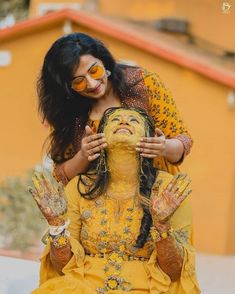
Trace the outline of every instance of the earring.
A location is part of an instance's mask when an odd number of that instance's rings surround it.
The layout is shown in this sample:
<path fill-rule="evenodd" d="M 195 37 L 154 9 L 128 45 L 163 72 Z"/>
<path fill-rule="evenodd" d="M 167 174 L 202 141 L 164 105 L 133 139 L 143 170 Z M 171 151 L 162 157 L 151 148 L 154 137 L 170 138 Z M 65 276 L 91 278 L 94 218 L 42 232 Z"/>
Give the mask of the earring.
<path fill-rule="evenodd" d="M 107 77 L 111 76 L 111 71 L 107 70 L 106 71 L 106 75 Z"/>

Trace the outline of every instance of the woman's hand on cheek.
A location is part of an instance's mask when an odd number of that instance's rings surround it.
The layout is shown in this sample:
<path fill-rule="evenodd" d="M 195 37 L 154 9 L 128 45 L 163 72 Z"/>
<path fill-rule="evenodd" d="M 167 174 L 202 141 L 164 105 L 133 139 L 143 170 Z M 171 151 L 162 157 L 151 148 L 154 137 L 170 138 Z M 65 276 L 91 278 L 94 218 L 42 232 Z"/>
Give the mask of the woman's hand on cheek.
<path fill-rule="evenodd" d="M 155 131 L 155 136 L 153 137 L 143 137 L 139 143 L 137 143 L 137 145 L 136 150 L 141 153 L 140 154 L 141 156 L 149 158 L 154 158 L 159 156 L 164 157 L 166 154 L 166 139 L 164 134 L 160 129 L 156 128 Z"/>
<path fill-rule="evenodd" d="M 107 147 L 106 139 L 104 138 L 104 134 L 102 133 L 95 134 L 89 126 L 87 125 L 85 128 L 85 135 L 82 140 L 81 145 L 81 151 L 82 155 L 88 159 L 88 161 L 92 161 L 99 157 L 100 155 L 100 151 L 105 148 Z"/>

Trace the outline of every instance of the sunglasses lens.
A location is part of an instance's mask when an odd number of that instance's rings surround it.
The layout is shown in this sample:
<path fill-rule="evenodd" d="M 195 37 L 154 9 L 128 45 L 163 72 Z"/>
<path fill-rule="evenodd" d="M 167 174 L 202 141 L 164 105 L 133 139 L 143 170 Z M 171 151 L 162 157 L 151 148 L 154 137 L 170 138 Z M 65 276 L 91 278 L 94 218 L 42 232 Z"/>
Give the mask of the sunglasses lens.
<path fill-rule="evenodd" d="M 72 81 L 72 89 L 78 92 L 81 92 L 85 90 L 87 86 L 87 78 L 81 76 L 76 78 Z M 88 72 L 89 76 L 93 79 L 99 79 L 103 77 L 105 73 L 104 67 L 100 65 L 95 65 L 91 67 Z"/>
<path fill-rule="evenodd" d="M 99 79 L 99 78 L 103 77 L 104 73 L 104 69 L 103 66 L 98 65 L 94 65 L 94 66 L 90 68 L 89 73 L 91 77 L 95 79 Z"/>
<path fill-rule="evenodd" d="M 85 78 L 76 78 L 78 79 L 74 79 L 72 83 L 72 89 L 79 92 L 79 91 L 83 91 L 86 87 L 86 82 Z"/>

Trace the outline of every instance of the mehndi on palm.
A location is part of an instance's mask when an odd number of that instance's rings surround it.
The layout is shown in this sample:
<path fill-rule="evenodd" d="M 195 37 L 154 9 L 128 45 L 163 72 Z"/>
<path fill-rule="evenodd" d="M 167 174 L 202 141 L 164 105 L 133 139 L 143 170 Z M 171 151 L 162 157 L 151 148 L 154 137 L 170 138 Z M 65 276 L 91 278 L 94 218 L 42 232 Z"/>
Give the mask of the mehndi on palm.
<path fill-rule="evenodd" d="M 144 200 L 144 204 L 148 206 L 151 213 L 153 219 L 153 223 L 160 222 L 167 222 L 184 200 L 192 191 L 189 187 L 191 181 L 186 174 L 179 173 L 174 176 L 168 185 L 160 193 L 160 188 L 162 181 L 158 181 L 155 187 L 150 200 L 146 199 Z"/>
<path fill-rule="evenodd" d="M 67 201 L 66 197 L 62 183 L 58 183 L 47 173 L 40 172 L 36 172 L 32 179 L 35 188 L 29 187 L 29 191 L 32 195 L 42 213 L 47 220 L 49 224 L 55 226 L 60 225 L 64 223 L 65 215 L 67 211 Z"/>

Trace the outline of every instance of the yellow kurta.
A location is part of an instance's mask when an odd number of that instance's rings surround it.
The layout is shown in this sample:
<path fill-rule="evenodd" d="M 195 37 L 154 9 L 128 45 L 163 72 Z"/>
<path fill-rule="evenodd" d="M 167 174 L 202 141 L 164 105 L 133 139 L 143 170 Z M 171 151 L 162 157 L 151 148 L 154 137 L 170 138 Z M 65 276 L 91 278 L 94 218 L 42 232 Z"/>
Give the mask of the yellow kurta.
<path fill-rule="evenodd" d="M 110 277 L 114 275 L 121 277 L 124 285 L 128 284 L 131 288 L 129 292 L 133 294 L 143 294 L 147 293 L 156 294 L 160 293 L 179 294 L 195 294 L 200 293 L 197 282 L 195 271 L 195 254 L 194 249 L 191 244 L 191 217 L 190 198 L 186 199 L 174 214 L 171 221 L 176 240 L 182 245 L 184 253 L 184 261 L 180 280 L 176 282 L 172 282 L 169 276 L 161 270 L 157 263 L 157 254 L 156 247 L 152 240 L 148 239 L 143 248 L 137 250 L 133 248 L 138 235 L 143 213 L 142 209 L 137 200 L 132 198 L 118 201 L 103 195 L 93 200 L 87 200 L 81 197 L 77 190 L 77 177 L 66 186 L 66 192 L 68 199 L 68 217 L 70 221 L 69 231 L 71 244 L 73 255 L 69 262 L 63 269 L 63 275 L 56 274 L 50 261 L 48 244 L 41 259 L 40 287 L 31 293 L 36 294 L 89 294 L 100 293 L 95 289 L 104 287 L 105 280 L 109 280 L 110 286 L 114 283 Z M 160 171 L 156 181 L 161 181 L 160 192 L 172 180 L 172 175 Z M 117 270 L 109 266 L 107 262 L 108 258 L 114 261 L 115 264 L 120 266 Z M 119 288 L 118 290 L 110 290 L 104 293 L 127 293 Z M 124 256 L 120 259 L 116 253 L 114 253 L 122 250 Z M 117 206 L 119 206 L 119 212 L 117 215 Z"/>

